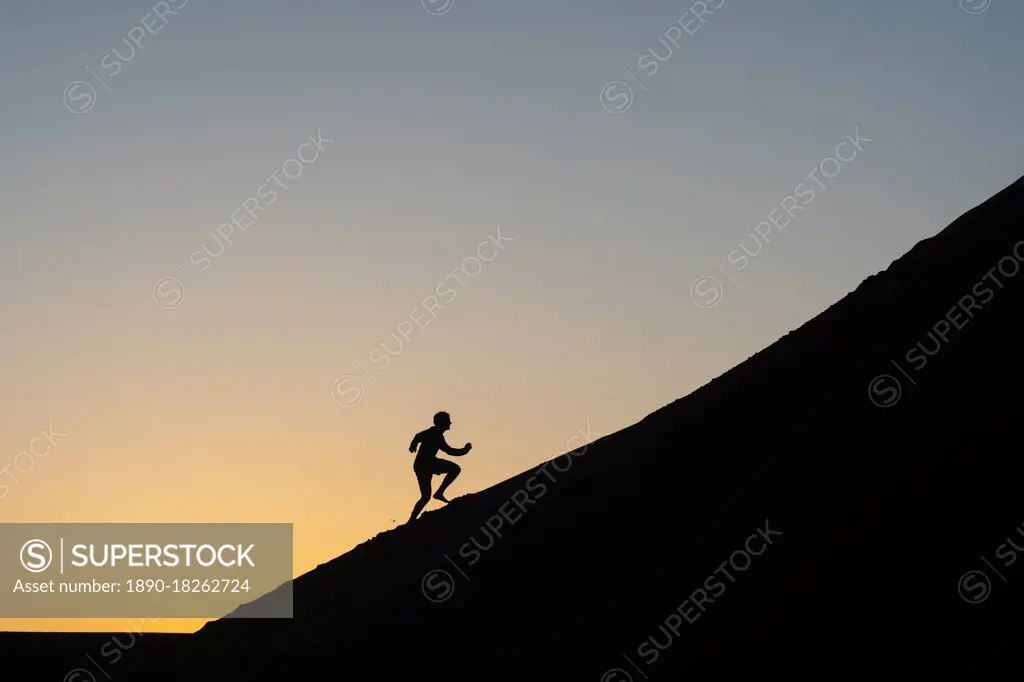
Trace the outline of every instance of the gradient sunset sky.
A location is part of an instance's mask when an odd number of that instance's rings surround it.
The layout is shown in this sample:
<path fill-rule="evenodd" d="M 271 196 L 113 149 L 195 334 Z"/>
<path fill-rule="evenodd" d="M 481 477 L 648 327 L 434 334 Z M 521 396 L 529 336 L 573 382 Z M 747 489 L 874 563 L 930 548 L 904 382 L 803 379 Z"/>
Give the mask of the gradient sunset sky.
<path fill-rule="evenodd" d="M 380 0 L 168 0 L 160 22 L 153 1 L 0 0 L 0 149 L 0 297 L 3 386 L 0 390 L 0 467 L 18 479 L 0 475 L 1 522 L 294 522 L 296 575 L 405 520 L 417 495 L 408 442 L 442 408 L 453 416 L 450 444 L 474 443 L 450 496 L 481 490 L 582 443 L 577 433 L 611 434 L 702 385 L 807 321 L 913 246 L 1024 174 L 1024 3 L 1011 0 L 707 1 L 703 24 L 688 14 L 693 2 Z M 869 140 L 792 220 L 741 272 L 727 258 L 773 210 L 855 131 Z M 278 174 L 277 200 L 251 221 L 242 206 L 317 131 L 330 141 L 300 152 L 314 161 Z M 124 630 L 126 620 L 0 620 L 0 630 Z M 26 473 L 13 467 L 15 456 L 49 426 L 64 435 Z M 215 230 L 234 215 L 246 224 L 216 258 Z M 722 449 L 757 445 L 739 413 Z M 413 311 L 441 286 L 445 308 Z M 151 629 L 192 631 L 203 621 L 171 621 Z M 157 34 L 127 39 L 144 18 Z M 723 288 L 709 303 L 706 275 Z M 500 231 L 502 251 L 487 246 L 477 247 Z"/>

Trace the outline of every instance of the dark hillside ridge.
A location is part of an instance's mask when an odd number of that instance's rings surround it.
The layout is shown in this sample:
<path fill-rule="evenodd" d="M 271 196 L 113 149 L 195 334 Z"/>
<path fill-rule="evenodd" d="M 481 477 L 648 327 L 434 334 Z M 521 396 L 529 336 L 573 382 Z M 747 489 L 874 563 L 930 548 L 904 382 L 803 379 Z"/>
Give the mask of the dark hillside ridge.
<path fill-rule="evenodd" d="M 294 581 L 294 621 L 220 620 L 194 634 L 184 654 L 148 660 L 135 679 L 153 681 L 366 679 L 475 680 L 672 680 L 776 673 L 813 679 L 886 674 L 985 676 L 1020 670 L 1024 604 L 1024 559 L 999 567 L 1003 581 L 986 564 L 1024 521 L 1019 468 L 1024 295 L 1024 271 L 992 281 L 992 269 L 1011 254 L 1024 235 L 1023 178 L 915 247 L 820 315 L 708 384 L 617 433 L 600 438 L 574 459 L 522 474 L 379 536 Z M 975 296 L 971 316 L 946 330 L 938 351 L 918 370 L 906 356 L 967 295 Z M 985 599 L 971 604 L 958 588 L 961 576 L 974 569 L 988 572 L 992 586 Z M 749 542 L 753 552 L 767 527 L 772 541 L 730 580 L 718 569 Z M 885 409 L 873 404 L 869 386 L 883 373 L 901 382 L 900 399 Z M 424 576 L 438 569 L 450 574 L 454 591 L 437 604 L 424 596 Z M 489 536 L 485 524 L 530 486 L 530 505 Z M 978 295 L 976 285 L 987 280 L 991 297 Z M 715 575 L 725 591 L 706 587 Z M 603 675 L 620 667 L 628 677 Z"/>

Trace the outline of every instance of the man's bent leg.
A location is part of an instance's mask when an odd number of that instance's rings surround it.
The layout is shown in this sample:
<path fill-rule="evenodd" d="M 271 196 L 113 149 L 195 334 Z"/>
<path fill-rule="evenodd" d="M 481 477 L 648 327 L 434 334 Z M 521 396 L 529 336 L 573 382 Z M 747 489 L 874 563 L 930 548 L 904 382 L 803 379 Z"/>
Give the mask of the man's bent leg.
<path fill-rule="evenodd" d="M 433 498 L 446 502 L 449 502 L 444 496 L 445 490 L 449 487 L 461 471 L 461 467 L 457 463 L 446 460 L 438 460 L 435 469 L 435 473 L 446 475 Z"/>

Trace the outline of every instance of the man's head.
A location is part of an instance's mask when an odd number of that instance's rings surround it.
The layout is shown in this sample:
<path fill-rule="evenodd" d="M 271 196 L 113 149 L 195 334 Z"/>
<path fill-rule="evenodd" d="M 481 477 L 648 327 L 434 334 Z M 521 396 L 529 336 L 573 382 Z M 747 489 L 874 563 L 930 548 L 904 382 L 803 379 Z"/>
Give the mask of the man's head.
<path fill-rule="evenodd" d="M 451 425 L 451 420 L 450 415 L 446 412 L 442 411 L 434 414 L 433 421 L 434 425 L 443 431 L 449 429 Z"/>

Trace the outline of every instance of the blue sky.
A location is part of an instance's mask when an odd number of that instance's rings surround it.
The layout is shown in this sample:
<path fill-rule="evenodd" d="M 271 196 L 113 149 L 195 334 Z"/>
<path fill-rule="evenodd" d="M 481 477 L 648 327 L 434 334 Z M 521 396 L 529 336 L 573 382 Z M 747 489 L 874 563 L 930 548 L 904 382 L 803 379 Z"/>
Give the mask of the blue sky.
<path fill-rule="evenodd" d="M 219 303 L 231 307 L 242 286 L 268 286 L 310 300 L 299 271 L 330 270 L 315 286 L 340 291 L 371 286 L 382 297 L 403 283 L 429 279 L 450 248 L 500 223 L 526 243 L 506 305 L 524 306 L 634 357 L 655 343 L 661 362 L 692 363 L 707 380 L 805 321 L 912 246 L 1020 176 L 1024 6 L 1004 0 L 963 0 L 975 15 L 953 0 L 843 3 L 808 0 L 724 2 L 647 78 L 637 64 L 678 20 L 693 26 L 690 2 L 485 3 L 456 0 L 434 16 L 422 4 L 173 0 L 178 13 L 159 23 L 152 2 L 89 3 L 5 1 L 1 5 L 0 50 L 5 61 L 2 142 L 7 161 L 0 169 L 3 311 L 20 325 L 56 325 L 66 337 L 88 322 L 91 300 L 110 318 L 147 302 L 150 284 L 185 260 L 303 139 L 320 129 L 335 142 L 325 168 L 302 179 L 296 199 L 232 249 Z M 711 310 L 691 305 L 690 284 L 716 267 L 855 128 L 872 141 L 786 230 L 772 239 Z M 145 36 L 116 76 L 100 64 L 113 49 L 129 55 L 128 35 L 145 17 L 160 33 Z M 602 107 L 601 88 L 614 79 L 630 82 L 635 96 L 628 110 L 612 116 Z M 64 88 L 76 80 L 95 88 L 95 107 L 76 115 L 63 104 Z M 354 325 L 374 329 L 382 298 L 350 306 Z M 6 349 L 29 355 L 39 342 L 15 331 L 0 339 Z M 282 280 L 252 274 L 274 261 Z M 649 408 L 668 395 L 663 390 L 642 403 Z"/>

